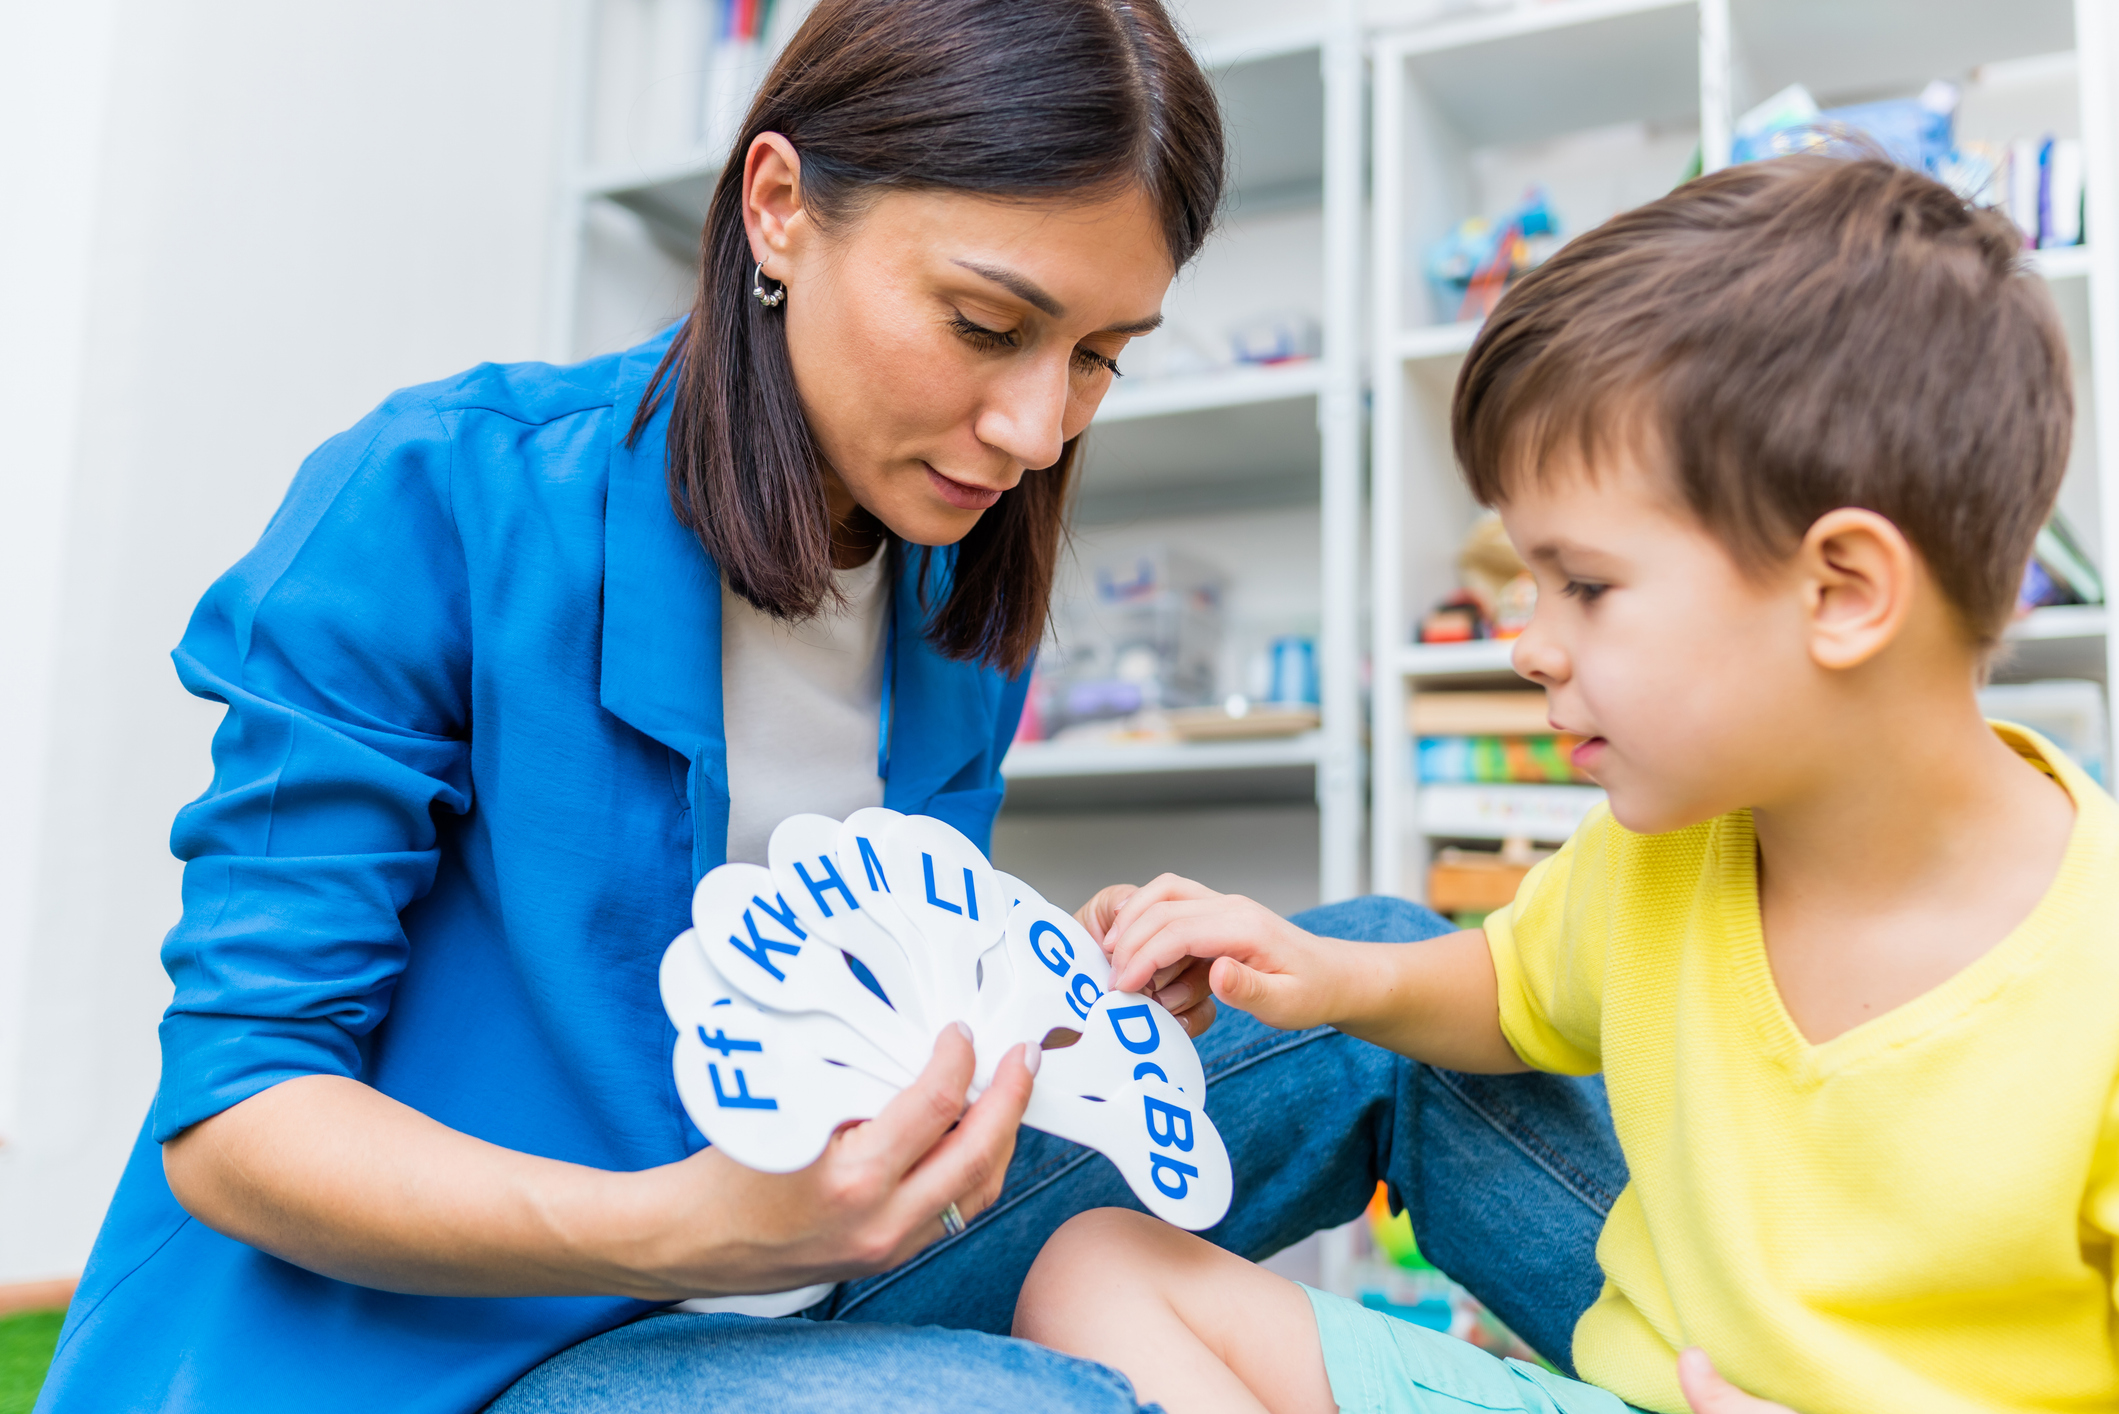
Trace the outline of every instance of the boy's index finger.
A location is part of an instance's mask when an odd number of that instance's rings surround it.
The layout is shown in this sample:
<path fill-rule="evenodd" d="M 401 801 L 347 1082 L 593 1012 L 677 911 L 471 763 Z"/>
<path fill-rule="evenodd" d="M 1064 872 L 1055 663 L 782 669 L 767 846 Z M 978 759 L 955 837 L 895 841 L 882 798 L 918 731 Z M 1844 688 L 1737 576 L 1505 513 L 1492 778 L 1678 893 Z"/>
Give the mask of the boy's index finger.
<path fill-rule="evenodd" d="M 1219 899 L 1164 900 L 1148 908 L 1135 923 L 1113 959 L 1113 987 L 1134 992 L 1158 972 L 1187 958 L 1213 958 L 1231 950 L 1221 945 L 1225 938 L 1214 930 L 1190 925 L 1216 915 Z"/>
<path fill-rule="evenodd" d="M 1105 945 L 1115 959 L 1118 947 L 1123 947 L 1128 935 L 1137 929 L 1141 915 L 1158 903 L 1180 899 L 1194 899 L 1218 897 L 1195 882 L 1170 873 L 1164 873 L 1131 894 L 1113 916 L 1105 936 Z"/>

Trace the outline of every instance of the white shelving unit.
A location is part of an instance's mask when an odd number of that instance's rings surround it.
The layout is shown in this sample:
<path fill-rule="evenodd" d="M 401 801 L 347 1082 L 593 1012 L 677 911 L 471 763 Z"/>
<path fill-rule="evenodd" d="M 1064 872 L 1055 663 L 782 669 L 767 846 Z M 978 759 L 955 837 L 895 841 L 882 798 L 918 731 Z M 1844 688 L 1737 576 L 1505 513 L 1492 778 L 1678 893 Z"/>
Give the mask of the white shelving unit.
<path fill-rule="evenodd" d="M 1448 409 L 1457 371 L 1478 327 L 1437 306 L 1419 271 L 1421 253 L 1466 215 L 1498 216 L 1531 180 L 1545 184 L 1570 235 L 1676 185 L 1696 149 L 1710 171 L 1727 163 L 1734 115 L 1791 82 L 1804 81 L 1825 104 L 1914 92 L 1935 76 L 1967 81 L 1959 138 L 2004 139 L 2047 131 L 2085 139 L 2091 245 L 2036 252 L 2031 265 L 2052 283 L 2076 361 L 2078 429 L 2062 505 L 2100 563 L 2119 540 L 2119 451 L 2100 447 L 2098 426 L 2119 417 L 2119 239 L 2119 201 L 2107 176 L 2118 153 L 2112 20 L 2098 0 L 2031 0 L 2007 7 L 1967 0 L 1549 0 L 1501 11 L 1378 32 L 1373 42 L 1372 379 L 1372 888 L 1420 897 L 1433 839 L 1422 832 L 1405 712 L 1413 690 L 1515 685 L 1506 642 L 1422 645 L 1410 641 L 1420 614 L 1456 586 L 1455 552 L 1476 511 L 1449 452 Z M 2044 609 L 2016 627 L 1998 678 L 2081 676 L 2111 682 L 2115 645 L 2103 607 Z"/>
<path fill-rule="evenodd" d="M 1028 744 L 1009 754 L 1007 819 L 1031 813 L 1076 815 L 1089 832 L 1132 810 L 1315 803 L 1315 898 L 1348 897 L 1362 888 L 1365 819 L 1360 606 L 1362 584 L 1364 59 L 1354 0 L 1329 0 L 1292 25 L 1279 6 L 1212 0 L 1183 13 L 1225 103 L 1232 142 L 1232 193 L 1221 232 L 1170 293 L 1167 331 L 1138 342 L 1086 439 L 1070 588 L 1078 594 L 1098 558 L 1150 542 L 1177 545 L 1228 574 L 1234 637 L 1300 632 L 1316 639 L 1321 721 L 1318 731 L 1287 740 L 1154 745 Z M 736 83 L 762 74 L 762 57 L 790 36 L 807 6 L 783 0 L 762 47 L 733 56 L 708 43 L 709 0 L 574 0 L 581 62 L 572 121 L 573 149 L 562 180 L 549 334 L 550 356 L 564 361 L 630 345 L 678 315 L 691 302 L 699 228 L 723 158 Z M 1322 331 L 1319 357 L 1280 365 L 1228 365 L 1218 354 L 1234 325 L 1293 312 Z"/>

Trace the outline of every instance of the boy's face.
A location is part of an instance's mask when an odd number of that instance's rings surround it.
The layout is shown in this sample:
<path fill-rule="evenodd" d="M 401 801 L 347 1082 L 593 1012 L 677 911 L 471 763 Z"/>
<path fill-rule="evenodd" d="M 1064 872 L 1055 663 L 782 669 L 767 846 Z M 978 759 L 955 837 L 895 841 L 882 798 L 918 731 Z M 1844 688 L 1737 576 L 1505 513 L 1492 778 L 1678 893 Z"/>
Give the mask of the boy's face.
<path fill-rule="evenodd" d="M 1646 834 L 1681 828 L 1745 806 L 1762 804 L 1792 783 L 1805 724 L 1819 709 L 1800 596 L 1790 575 L 1746 576 L 1730 553 L 1678 501 L 1675 491 L 1637 455 L 1615 450 L 1601 458 L 1594 479 L 1580 466 L 1554 468 L 1538 481 L 1525 475 L 1499 513 L 1538 584 L 1535 615 L 1512 652 L 1515 670 L 1548 689 L 1550 721 L 1557 729 L 1587 738 L 1574 759 L 1609 794 L 1614 815 L 1628 829 Z"/>

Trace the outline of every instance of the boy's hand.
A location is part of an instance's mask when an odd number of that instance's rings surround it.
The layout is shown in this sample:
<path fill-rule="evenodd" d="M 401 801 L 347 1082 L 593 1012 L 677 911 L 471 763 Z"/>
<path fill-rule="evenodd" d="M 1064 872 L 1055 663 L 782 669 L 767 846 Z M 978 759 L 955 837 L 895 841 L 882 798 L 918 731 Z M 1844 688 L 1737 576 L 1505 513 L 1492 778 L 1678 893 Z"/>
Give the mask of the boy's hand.
<path fill-rule="evenodd" d="M 1192 1039 L 1197 1040 L 1215 1022 L 1217 1006 L 1208 984 L 1208 960 L 1188 958 L 1158 971 L 1145 992 L 1170 1012 Z M 1075 917 L 1109 955 L 1107 934 L 1118 912 L 1131 897 L 1140 891 L 1138 885 L 1122 884 L 1106 886 L 1077 911 Z"/>
<path fill-rule="evenodd" d="M 1737 1389 L 1720 1376 L 1703 1350 L 1693 1347 L 1681 1352 L 1678 1363 L 1678 1372 L 1681 1388 L 1695 1414 L 1796 1414 L 1785 1406 L 1754 1397 Z"/>
<path fill-rule="evenodd" d="M 1112 988 L 1127 992 L 1156 986 L 1158 998 L 1181 987 L 1198 987 L 1198 972 L 1205 967 L 1206 991 L 1280 1029 L 1303 1029 L 1335 1021 L 1330 946 L 1245 897 L 1219 894 L 1192 881 L 1165 873 L 1147 886 L 1122 895 L 1108 888 L 1084 910 L 1106 925 L 1100 932 L 1086 917 L 1084 921 L 1113 960 Z"/>

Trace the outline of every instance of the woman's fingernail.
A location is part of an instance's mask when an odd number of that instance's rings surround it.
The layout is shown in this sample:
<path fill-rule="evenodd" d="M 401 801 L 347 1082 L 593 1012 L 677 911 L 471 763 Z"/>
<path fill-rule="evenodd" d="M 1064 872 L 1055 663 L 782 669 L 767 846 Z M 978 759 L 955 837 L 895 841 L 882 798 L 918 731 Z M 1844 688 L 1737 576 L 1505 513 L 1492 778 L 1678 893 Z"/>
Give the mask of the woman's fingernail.
<path fill-rule="evenodd" d="M 1027 1073 L 1033 1077 L 1037 1074 L 1041 1065 L 1042 1049 L 1037 1046 L 1026 1044 L 1023 1047 L 1022 1063 Z"/>
<path fill-rule="evenodd" d="M 967 1042 L 972 1042 L 974 1039 L 972 1030 L 965 1021 L 960 1019 L 950 1023 L 963 1038 Z"/>

